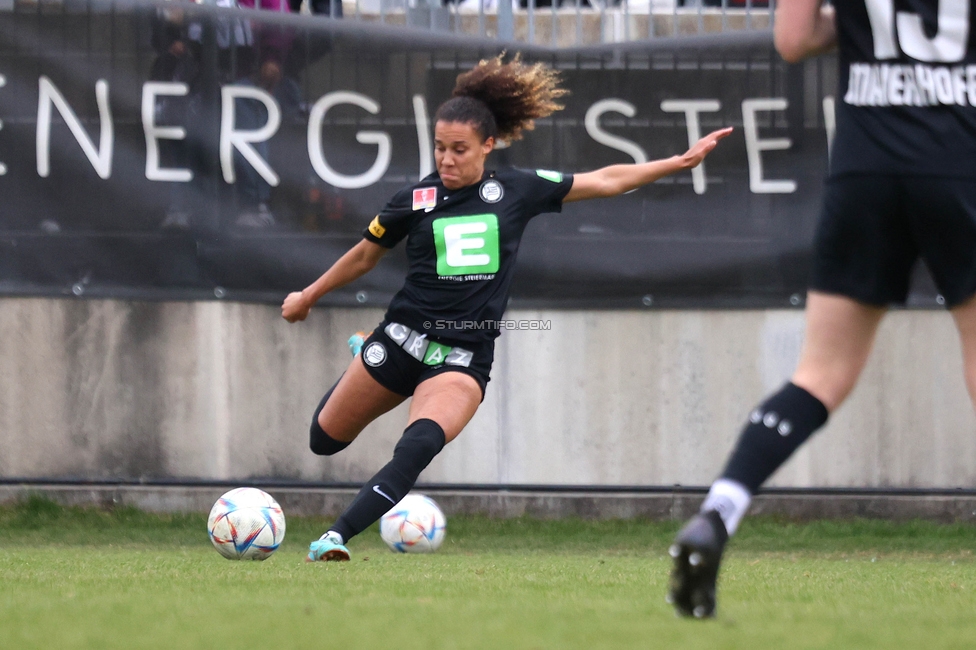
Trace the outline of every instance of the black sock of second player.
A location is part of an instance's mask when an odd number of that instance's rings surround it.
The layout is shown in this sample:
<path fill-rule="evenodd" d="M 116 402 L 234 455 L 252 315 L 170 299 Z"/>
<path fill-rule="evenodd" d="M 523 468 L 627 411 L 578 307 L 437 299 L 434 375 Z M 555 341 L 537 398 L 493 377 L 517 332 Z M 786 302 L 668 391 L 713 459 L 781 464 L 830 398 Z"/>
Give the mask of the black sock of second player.
<path fill-rule="evenodd" d="M 771 396 L 751 413 L 730 458 L 721 478 L 735 481 L 745 486 L 753 494 L 792 454 L 799 446 L 827 421 L 829 413 L 821 401 L 804 389 L 788 382 L 781 390 Z"/>

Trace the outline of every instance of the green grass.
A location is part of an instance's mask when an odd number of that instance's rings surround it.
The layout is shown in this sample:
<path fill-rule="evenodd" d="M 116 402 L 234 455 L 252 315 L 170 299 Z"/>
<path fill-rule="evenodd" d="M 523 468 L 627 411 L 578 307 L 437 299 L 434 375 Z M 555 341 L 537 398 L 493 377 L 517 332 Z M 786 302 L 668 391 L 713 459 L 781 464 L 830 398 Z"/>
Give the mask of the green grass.
<path fill-rule="evenodd" d="M 803 525 L 771 520 L 748 521 L 730 547 L 722 577 L 717 621 L 677 620 L 663 599 L 669 565 L 666 549 L 677 525 L 639 521 L 541 521 L 451 517 L 447 541 L 438 553 L 427 556 L 396 555 L 386 550 L 373 530 L 351 541 L 352 562 L 306 565 L 302 560 L 308 541 L 322 533 L 327 520 L 290 517 L 286 541 L 275 556 L 263 563 L 228 562 L 216 554 L 206 537 L 204 515 L 155 515 L 128 509 L 109 511 L 67 509 L 35 497 L 15 507 L 0 508 L 0 648 L 322 648 L 334 650 L 436 648 L 689 648 L 973 648 L 976 641 L 976 528 L 965 525 L 941 526 L 928 523 L 824 522 Z"/>

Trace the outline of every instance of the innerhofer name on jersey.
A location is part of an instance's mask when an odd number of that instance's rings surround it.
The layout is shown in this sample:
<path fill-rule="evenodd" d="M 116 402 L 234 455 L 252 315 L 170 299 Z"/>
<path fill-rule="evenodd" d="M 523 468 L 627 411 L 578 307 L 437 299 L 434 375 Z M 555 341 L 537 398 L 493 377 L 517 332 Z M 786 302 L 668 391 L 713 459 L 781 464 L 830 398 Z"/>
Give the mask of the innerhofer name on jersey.
<path fill-rule="evenodd" d="M 365 239 L 390 249 L 405 237 L 409 269 L 403 288 L 392 298 L 385 321 L 401 323 L 419 332 L 455 341 L 477 343 L 491 341 L 499 335 L 499 325 L 507 304 L 518 248 L 527 222 L 538 214 L 562 211 L 562 201 L 573 185 L 573 175 L 543 170 L 502 169 L 496 172 L 487 170 L 479 183 L 455 190 L 445 188 L 436 172 L 397 193 L 363 232 Z"/>
<path fill-rule="evenodd" d="M 840 62 L 840 84 L 836 133 L 831 154 L 831 176 L 849 173 L 876 173 L 976 178 L 976 15 L 972 0 L 835 0 Z"/>

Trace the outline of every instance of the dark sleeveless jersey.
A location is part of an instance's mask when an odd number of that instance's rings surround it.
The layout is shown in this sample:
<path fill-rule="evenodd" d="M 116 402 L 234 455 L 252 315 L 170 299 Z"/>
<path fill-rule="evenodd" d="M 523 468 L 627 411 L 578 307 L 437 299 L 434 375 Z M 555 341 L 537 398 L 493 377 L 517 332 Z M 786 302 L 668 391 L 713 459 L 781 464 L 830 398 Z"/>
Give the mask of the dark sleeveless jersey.
<path fill-rule="evenodd" d="M 525 227 L 531 218 L 541 213 L 561 211 L 563 199 L 572 187 L 574 177 L 556 172 L 508 169 L 495 172 L 486 172 L 481 182 L 458 190 L 445 189 L 436 172 L 417 183 L 398 192 L 362 234 L 368 240 L 390 249 L 405 237 L 409 268 L 404 287 L 392 298 L 385 320 L 400 323 L 435 338 L 441 337 L 460 342 L 485 342 L 497 338 L 508 299 L 518 247 Z"/>
<path fill-rule="evenodd" d="M 976 178 L 976 14 L 972 0 L 835 0 L 840 59 L 840 90 L 836 106 L 837 128 L 831 155 L 831 175 L 865 172 Z"/>

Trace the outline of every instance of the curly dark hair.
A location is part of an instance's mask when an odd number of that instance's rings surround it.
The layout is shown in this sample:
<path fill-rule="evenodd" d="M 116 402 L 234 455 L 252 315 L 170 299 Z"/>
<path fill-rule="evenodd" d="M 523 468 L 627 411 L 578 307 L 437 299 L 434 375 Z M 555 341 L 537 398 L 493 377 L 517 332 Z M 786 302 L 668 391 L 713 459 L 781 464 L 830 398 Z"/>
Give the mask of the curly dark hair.
<path fill-rule="evenodd" d="M 533 129 L 535 119 L 547 116 L 564 107 L 556 99 L 567 94 L 567 90 L 559 87 L 559 74 L 542 63 L 525 64 L 517 54 L 509 63 L 503 63 L 504 53 L 496 57 L 480 61 L 472 70 L 458 75 L 451 99 L 439 106 L 434 120 L 472 124 L 485 140 L 489 137 L 507 141 L 520 140 L 523 131 Z"/>

